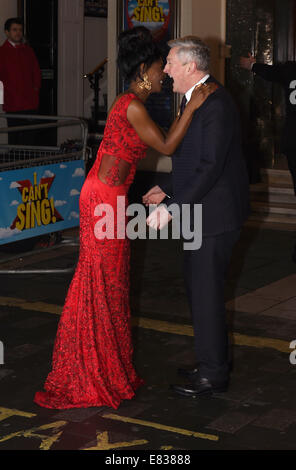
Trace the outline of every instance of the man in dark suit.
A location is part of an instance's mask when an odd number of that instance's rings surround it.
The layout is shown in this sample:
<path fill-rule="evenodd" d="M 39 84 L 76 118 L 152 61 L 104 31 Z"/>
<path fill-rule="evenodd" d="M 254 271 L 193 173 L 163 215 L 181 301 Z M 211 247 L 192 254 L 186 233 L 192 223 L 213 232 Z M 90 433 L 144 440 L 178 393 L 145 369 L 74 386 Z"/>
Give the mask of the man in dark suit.
<path fill-rule="evenodd" d="M 233 247 L 238 240 L 241 228 L 248 214 L 248 177 L 245 163 L 242 156 L 239 116 L 230 94 L 209 73 L 209 48 L 199 39 L 191 36 L 169 42 L 170 50 L 164 71 L 174 80 L 174 92 L 185 94 L 188 101 L 195 86 L 215 82 L 218 88 L 195 113 L 185 138 L 172 158 L 171 184 L 161 188 L 157 186 L 151 189 L 143 198 L 144 204 L 160 204 L 147 220 L 148 225 L 154 228 L 162 228 L 165 213 L 168 221 L 172 216 L 167 214 L 166 204 L 177 204 L 181 209 L 183 204 L 190 204 L 192 214 L 195 204 L 202 204 L 202 217 L 203 235 L 201 249 L 184 249 L 184 261 L 185 281 L 188 299 L 191 308 L 195 339 L 195 349 L 198 366 L 191 369 L 179 369 L 179 373 L 189 379 L 189 384 L 172 385 L 173 390 L 179 394 L 189 396 L 198 396 L 227 390 L 229 379 L 228 342 L 224 296 L 224 285 Z M 181 112 L 186 104 L 184 97 L 181 106 Z"/>

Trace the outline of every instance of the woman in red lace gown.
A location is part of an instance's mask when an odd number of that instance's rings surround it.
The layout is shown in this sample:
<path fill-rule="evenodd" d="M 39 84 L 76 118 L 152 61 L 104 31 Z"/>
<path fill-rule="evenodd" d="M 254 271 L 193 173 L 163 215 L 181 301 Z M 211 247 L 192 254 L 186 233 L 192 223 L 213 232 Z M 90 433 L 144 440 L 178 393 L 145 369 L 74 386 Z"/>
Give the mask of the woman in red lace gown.
<path fill-rule="evenodd" d="M 118 62 L 121 70 L 130 81 L 130 89 L 116 99 L 109 113 L 102 142 L 95 162 L 87 177 L 80 195 L 80 251 L 78 264 L 68 292 L 59 324 L 53 352 L 52 367 L 44 386 L 45 391 L 35 393 L 34 401 L 41 406 L 57 409 L 109 406 L 116 409 L 123 399 L 131 399 L 143 381 L 135 372 L 132 361 L 133 348 L 131 338 L 129 295 L 129 270 L 130 256 L 128 239 L 96 238 L 95 225 L 101 218 L 96 209 L 99 204 L 110 204 L 114 210 L 116 235 L 117 207 L 117 197 L 122 196 L 127 204 L 126 196 L 135 174 L 137 162 L 145 156 L 148 145 L 165 154 L 171 154 L 181 141 L 190 123 L 193 113 L 204 101 L 211 90 L 196 91 L 181 118 L 176 120 L 166 138 L 149 117 L 143 104 L 151 93 L 161 91 L 161 83 L 164 75 L 161 56 L 148 31 L 141 27 L 124 33 L 120 36 Z M 124 228 L 127 220 L 119 220 Z"/>

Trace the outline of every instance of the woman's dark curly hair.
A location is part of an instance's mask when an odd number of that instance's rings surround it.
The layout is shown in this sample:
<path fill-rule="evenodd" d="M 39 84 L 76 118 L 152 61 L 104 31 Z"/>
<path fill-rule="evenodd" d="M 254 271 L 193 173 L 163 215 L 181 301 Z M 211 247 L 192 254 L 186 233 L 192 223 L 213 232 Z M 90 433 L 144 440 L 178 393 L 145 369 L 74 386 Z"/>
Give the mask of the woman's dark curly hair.
<path fill-rule="evenodd" d="M 127 81 L 134 80 L 140 76 L 140 65 L 144 62 L 146 70 L 155 62 L 162 58 L 162 53 L 153 39 L 152 35 L 148 29 L 142 26 L 140 26 L 120 33 L 118 40 L 118 51 L 117 64 L 122 75 Z"/>

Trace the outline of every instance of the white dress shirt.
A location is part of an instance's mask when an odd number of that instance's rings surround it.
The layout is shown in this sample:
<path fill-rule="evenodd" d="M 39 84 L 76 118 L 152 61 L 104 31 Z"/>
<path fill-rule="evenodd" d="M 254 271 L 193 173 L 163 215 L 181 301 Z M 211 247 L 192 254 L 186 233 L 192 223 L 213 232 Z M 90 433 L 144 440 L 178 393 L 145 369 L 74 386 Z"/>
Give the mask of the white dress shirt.
<path fill-rule="evenodd" d="M 187 100 L 187 104 L 190 101 L 191 97 L 193 91 L 196 86 L 205 82 L 210 76 L 211 75 L 207 74 L 205 76 L 191 88 L 185 93 L 186 98 Z"/>

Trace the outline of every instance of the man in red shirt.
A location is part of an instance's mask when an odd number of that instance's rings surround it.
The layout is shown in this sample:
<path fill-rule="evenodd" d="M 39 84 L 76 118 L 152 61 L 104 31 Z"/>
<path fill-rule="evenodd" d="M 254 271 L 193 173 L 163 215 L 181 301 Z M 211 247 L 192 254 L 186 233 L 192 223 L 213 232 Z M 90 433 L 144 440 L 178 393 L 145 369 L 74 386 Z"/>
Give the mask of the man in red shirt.
<path fill-rule="evenodd" d="M 32 48 L 23 42 L 23 27 L 22 20 L 18 18 L 10 18 L 5 23 L 4 27 L 7 39 L 0 48 L 0 79 L 3 83 L 4 89 L 4 100 L 3 109 L 5 113 L 26 114 L 33 114 L 37 112 L 39 104 L 39 92 L 41 85 L 41 74 L 38 62 Z M 29 144 L 28 139 L 32 145 L 35 143 L 32 138 L 35 135 L 30 132 L 17 133 L 12 132 L 8 133 L 9 139 L 9 144 L 18 144 L 20 145 Z M 19 125 L 32 124 L 32 121 L 11 118 L 7 118 L 7 123 L 9 127 Z"/>

